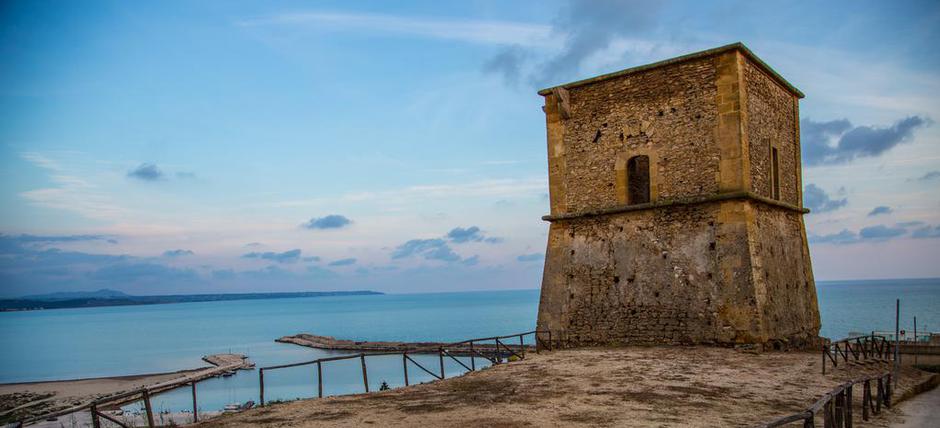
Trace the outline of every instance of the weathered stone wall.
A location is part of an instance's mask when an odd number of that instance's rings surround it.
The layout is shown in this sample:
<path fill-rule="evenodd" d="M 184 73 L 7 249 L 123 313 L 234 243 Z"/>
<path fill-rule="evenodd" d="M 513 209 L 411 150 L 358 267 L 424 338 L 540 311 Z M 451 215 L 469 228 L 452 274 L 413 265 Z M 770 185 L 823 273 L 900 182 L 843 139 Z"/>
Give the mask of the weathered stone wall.
<path fill-rule="evenodd" d="M 800 206 L 799 165 L 800 161 L 799 140 L 797 133 L 797 114 L 795 97 L 782 87 L 752 62 L 746 60 L 743 67 L 746 92 L 747 116 L 746 131 L 749 147 L 751 182 L 752 191 L 768 198 L 772 197 L 772 184 L 770 160 L 771 147 L 777 147 L 780 184 L 780 200 L 795 206 Z"/>
<path fill-rule="evenodd" d="M 561 202 L 564 212 L 574 212 L 616 206 L 624 203 L 626 178 L 614 172 L 631 157 L 640 154 L 651 155 L 650 172 L 656 187 L 651 193 L 654 199 L 669 199 L 716 193 L 719 155 L 713 133 L 716 124 L 715 59 L 709 58 L 666 68 L 653 70 L 572 89 L 570 93 L 570 119 L 564 121 L 563 141 L 564 147 L 564 173 L 560 177 L 568 191 Z"/>
<path fill-rule="evenodd" d="M 750 280 L 750 273 L 746 229 L 722 229 L 720 222 L 722 205 L 742 205 L 741 200 L 638 211 L 587 219 L 553 222 L 550 232 L 550 245 L 543 284 L 539 328 L 562 332 L 571 344 L 618 343 L 735 343 L 761 334 L 752 287 L 735 286 Z M 733 268 L 730 276 L 724 275 L 720 260 L 737 259 L 744 263 Z"/>
<path fill-rule="evenodd" d="M 551 224 L 537 325 L 577 345 L 632 343 L 786 343 L 798 346 L 812 341 L 818 333 L 819 320 L 814 283 L 802 219 L 798 127 L 798 90 L 786 88 L 746 51 L 739 49 L 720 49 L 703 55 L 544 91 L 548 138 Z M 627 206 L 625 161 L 636 154 L 650 156 L 650 204 Z M 777 147 L 781 190 L 780 203 L 759 199 L 772 197 L 769 161 L 771 145 Z"/>
<path fill-rule="evenodd" d="M 792 341 L 812 340 L 818 334 L 820 323 L 816 293 L 809 252 L 805 239 L 805 230 L 801 214 L 777 209 L 761 204 L 752 204 L 754 220 L 749 241 L 756 293 L 764 322 L 765 335 L 769 338 L 786 338 Z"/>
<path fill-rule="evenodd" d="M 817 335 L 820 322 L 808 251 L 802 236 L 801 214 L 749 201 L 724 201 L 711 203 L 673 206 L 552 222 L 541 297 L 538 328 L 552 331 L 573 345 L 606 344 L 676 344 L 707 343 L 722 344 L 778 342 L 797 347 L 810 343 Z"/>

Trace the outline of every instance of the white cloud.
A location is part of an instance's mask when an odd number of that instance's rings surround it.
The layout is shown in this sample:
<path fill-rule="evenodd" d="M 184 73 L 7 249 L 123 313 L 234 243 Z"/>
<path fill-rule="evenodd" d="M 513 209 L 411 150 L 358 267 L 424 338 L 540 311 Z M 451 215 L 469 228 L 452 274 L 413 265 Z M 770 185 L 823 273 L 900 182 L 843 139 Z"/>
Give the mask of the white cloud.
<path fill-rule="evenodd" d="M 69 170 L 53 159 L 43 154 L 32 152 L 21 153 L 22 158 L 35 165 L 50 172 L 49 178 L 56 186 L 20 192 L 21 196 L 37 206 L 74 212 L 87 218 L 102 220 L 117 220 L 127 215 L 128 211 L 119 206 L 109 197 L 94 185 L 76 175 L 74 171 Z"/>
<path fill-rule="evenodd" d="M 506 21 L 464 20 L 437 18 L 408 17 L 378 14 L 363 14 L 317 11 L 286 13 L 239 21 L 235 25 L 246 27 L 290 26 L 321 31 L 364 31 L 381 32 L 482 44 L 537 46 L 550 46 L 551 28 L 545 25 Z"/>
<path fill-rule="evenodd" d="M 533 196 L 547 189 L 547 179 L 543 177 L 532 177 L 519 179 L 497 179 L 481 180 L 462 183 L 442 184 L 427 184 L 410 186 L 392 190 L 378 191 L 350 192 L 340 196 L 335 200 L 327 198 L 316 198 L 275 202 L 273 207 L 294 207 L 315 206 L 338 202 L 368 202 L 395 201 L 404 203 L 437 199 L 463 199 L 473 197 L 491 197 L 495 198 L 527 196 Z"/>

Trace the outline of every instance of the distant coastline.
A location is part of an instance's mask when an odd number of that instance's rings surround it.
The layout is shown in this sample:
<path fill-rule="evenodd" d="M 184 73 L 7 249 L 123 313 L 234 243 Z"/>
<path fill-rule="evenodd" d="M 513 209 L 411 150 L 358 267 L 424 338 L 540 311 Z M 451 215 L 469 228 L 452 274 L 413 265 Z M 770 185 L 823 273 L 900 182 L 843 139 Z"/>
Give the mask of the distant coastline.
<path fill-rule="evenodd" d="M 296 292 L 252 293 L 210 294 L 176 295 L 139 296 L 123 294 L 104 296 L 98 296 L 94 295 L 57 298 L 40 296 L 29 296 L 21 298 L 0 299 L 0 312 L 96 307 L 117 306 L 146 305 L 197 302 L 270 299 L 318 297 L 341 296 L 380 295 L 385 293 L 367 290 L 352 291 Z"/>

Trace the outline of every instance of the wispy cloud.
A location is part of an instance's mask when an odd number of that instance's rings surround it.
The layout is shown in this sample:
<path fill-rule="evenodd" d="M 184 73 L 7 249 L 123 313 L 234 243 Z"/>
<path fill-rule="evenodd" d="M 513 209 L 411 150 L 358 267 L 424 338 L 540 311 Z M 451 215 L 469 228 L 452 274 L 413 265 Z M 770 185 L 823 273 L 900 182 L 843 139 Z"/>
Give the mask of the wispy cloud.
<path fill-rule="evenodd" d="M 917 239 L 940 238 L 940 224 L 935 226 L 925 226 L 916 230 L 912 232 L 912 237 Z"/>
<path fill-rule="evenodd" d="M 91 235 L 87 234 L 79 235 L 37 235 L 23 234 L 15 236 L 7 236 L 0 234 L 0 237 L 22 244 L 29 244 L 34 243 L 39 244 L 88 241 L 102 240 L 109 242 L 116 241 L 112 238 L 106 235 Z"/>
<path fill-rule="evenodd" d="M 821 213 L 835 210 L 845 206 L 848 203 L 847 198 L 837 199 L 832 198 L 828 193 L 814 184 L 810 183 L 804 188 L 804 205 L 815 213 Z"/>
<path fill-rule="evenodd" d="M 335 267 L 343 266 L 347 266 L 355 264 L 358 260 L 355 258 L 346 258 L 337 260 L 329 263 L 328 265 L 331 266 L 337 266 Z"/>
<path fill-rule="evenodd" d="M 600 57 L 606 62 L 613 58 L 622 61 L 625 55 L 642 51 L 648 52 L 656 49 L 657 44 L 635 38 L 656 25 L 658 14 L 662 3 L 636 0 L 609 0 L 587 1 L 569 0 L 561 8 L 553 21 L 550 31 L 557 47 L 547 54 L 526 49 L 520 43 L 506 47 L 484 63 L 484 71 L 501 74 L 509 83 L 516 83 L 527 68 L 533 72 L 531 80 L 540 85 L 572 79 L 585 64 Z M 529 67 L 525 63 L 535 63 Z"/>
<path fill-rule="evenodd" d="M 161 180 L 165 178 L 165 174 L 155 164 L 149 163 L 143 163 L 127 173 L 128 177 L 144 181 L 148 181 L 152 182 Z"/>
<path fill-rule="evenodd" d="M 79 172 L 68 168 L 48 155 L 35 152 L 27 152 L 19 154 L 23 159 L 47 171 L 54 186 L 21 192 L 20 196 L 37 206 L 73 212 L 88 218 L 104 220 L 113 220 L 129 217 L 129 211 L 118 205 L 105 193 L 96 186 L 81 178 Z"/>
<path fill-rule="evenodd" d="M 882 224 L 869 226 L 861 228 L 857 233 L 844 228 L 841 232 L 824 235 L 817 235 L 813 234 L 808 237 L 811 243 L 846 245 L 867 242 L 883 242 L 907 236 L 910 228 L 920 226 L 924 222 L 916 221 L 898 223 L 892 226 Z M 936 226 L 928 226 L 930 225 L 916 228 L 910 233 L 910 237 L 919 239 L 940 238 L 940 225 Z"/>
<path fill-rule="evenodd" d="M 405 203 L 414 204 L 418 202 L 431 200 L 462 199 L 478 197 L 491 198 L 510 198 L 540 195 L 547 187 L 547 179 L 543 177 L 532 177 L 516 179 L 495 179 L 474 181 L 462 183 L 442 184 L 427 184 L 410 186 L 402 188 L 383 191 L 352 192 L 342 195 L 338 200 L 342 202 L 360 202 L 364 201 Z M 312 199 L 289 200 L 273 203 L 273 207 L 291 207 L 316 206 L 331 202 L 324 199 Z"/>
<path fill-rule="evenodd" d="M 868 213 L 869 218 L 870 217 L 885 214 L 889 214 L 894 211 L 889 207 L 887 206 L 877 206 Z"/>
<path fill-rule="evenodd" d="M 168 250 L 163 253 L 163 256 L 173 258 L 192 255 L 195 253 L 191 250 L 177 249 L 172 250 Z"/>
<path fill-rule="evenodd" d="M 936 179 L 940 179 L 940 171 L 929 171 L 922 176 L 917 179 L 920 181 L 927 181 Z"/>
<path fill-rule="evenodd" d="M 410 240 L 398 246 L 391 254 L 392 259 L 401 259 L 413 256 L 422 256 L 424 259 L 451 262 L 461 261 L 461 257 L 453 251 L 449 245 L 442 239 L 436 238 L 432 239 L 416 239 Z"/>
<path fill-rule="evenodd" d="M 324 31 L 379 32 L 409 36 L 458 41 L 482 44 L 537 46 L 548 46 L 552 30 L 546 25 L 517 22 L 456 19 L 391 15 L 317 11 L 299 11 L 237 21 L 236 25 L 243 27 L 256 27 L 287 26 L 297 29 Z"/>
<path fill-rule="evenodd" d="M 903 235 L 908 231 L 904 228 L 895 226 L 894 227 L 883 225 L 876 225 L 863 228 L 859 231 L 859 237 L 863 239 L 874 240 L 886 240 L 899 237 Z"/>
<path fill-rule="evenodd" d="M 516 259 L 521 262 L 530 262 L 541 261 L 545 257 L 543 253 L 533 253 L 529 254 L 519 255 Z"/>
<path fill-rule="evenodd" d="M 242 256 L 244 258 L 258 259 L 274 261 L 280 263 L 294 263 L 300 259 L 301 252 L 300 248 L 279 253 L 275 252 L 254 252 L 248 253 Z"/>
<path fill-rule="evenodd" d="M 498 237 L 487 237 L 478 226 L 472 226 L 467 228 L 457 227 L 448 232 L 446 238 L 452 242 L 457 244 L 469 242 L 484 242 L 494 244 L 503 242 L 503 239 Z"/>
<path fill-rule="evenodd" d="M 801 121 L 801 137 L 805 163 L 809 166 L 846 163 L 859 158 L 878 156 L 898 145 L 912 140 L 914 131 L 931 123 L 929 119 L 917 116 L 911 116 L 900 120 L 887 127 L 865 126 L 854 126 L 846 119 L 823 122 L 817 122 L 807 118 Z"/>
<path fill-rule="evenodd" d="M 345 227 L 351 224 L 351 220 L 342 215 L 333 214 L 318 218 L 313 218 L 307 222 L 301 225 L 303 228 L 310 229 L 337 229 Z"/>

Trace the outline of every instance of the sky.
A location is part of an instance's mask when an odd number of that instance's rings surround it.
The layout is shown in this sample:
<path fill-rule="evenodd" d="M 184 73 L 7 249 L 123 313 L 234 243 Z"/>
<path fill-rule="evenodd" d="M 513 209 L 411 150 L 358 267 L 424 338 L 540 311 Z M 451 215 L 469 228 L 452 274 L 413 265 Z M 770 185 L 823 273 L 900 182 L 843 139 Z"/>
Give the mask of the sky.
<path fill-rule="evenodd" d="M 469 1 L 455 2 L 90 1 L 86 2 L 4 1 L 0 11 L 0 297 L 107 288 L 134 294 L 372 289 L 392 293 L 539 288 L 548 227 L 539 217 L 548 213 L 545 124 L 537 89 L 740 41 L 807 95 L 801 104 L 805 205 L 814 211 L 805 217 L 816 280 L 940 277 L 940 33 L 940 4 L 930 1 L 869 2 Z"/>

